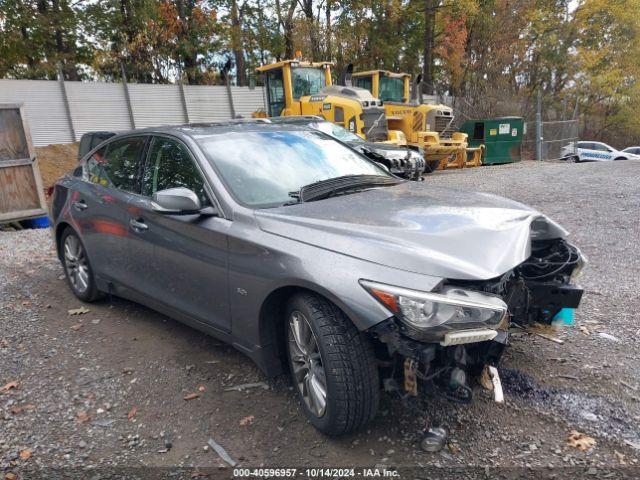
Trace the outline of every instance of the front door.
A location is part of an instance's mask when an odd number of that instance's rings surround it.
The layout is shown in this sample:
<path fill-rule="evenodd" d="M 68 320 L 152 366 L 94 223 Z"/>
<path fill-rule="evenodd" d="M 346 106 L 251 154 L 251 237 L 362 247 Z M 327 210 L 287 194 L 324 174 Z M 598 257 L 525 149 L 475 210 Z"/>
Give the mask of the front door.
<path fill-rule="evenodd" d="M 151 140 L 143 173 L 141 195 L 132 197 L 129 207 L 131 234 L 133 239 L 131 252 L 136 288 L 142 293 L 199 321 L 224 330 L 230 330 L 228 295 L 228 258 L 227 231 L 232 223 L 224 218 L 197 214 L 179 215 L 160 213 L 153 210 L 151 197 L 155 192 L 169 188 L 184 187 L 193 191 L 198 195 L 203 206 L 211 205 L 211 201 L 206 191 L 204 178 L 188 148 L 180 141 L 172 137 L 156 136 Z"/>
<path fill-rule="evenodd" d="M 266 72 L 266 80 L 268 104 L 268 113 L 269 117 L 275 117 L 280 116 L 285 107 L 285 96 L 283 74 L 282 67 Z"/>

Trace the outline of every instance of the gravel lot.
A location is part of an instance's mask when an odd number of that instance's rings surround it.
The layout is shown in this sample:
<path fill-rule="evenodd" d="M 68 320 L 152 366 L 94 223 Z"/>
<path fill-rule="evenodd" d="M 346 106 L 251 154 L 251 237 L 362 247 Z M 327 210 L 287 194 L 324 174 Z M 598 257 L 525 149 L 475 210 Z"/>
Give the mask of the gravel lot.
<path fill-rule="evenodd" d="M 286 378 L 265 379 L 249 360 L 235 350 L 144 307 L 116 298 L 86 306 L 90 312 L 71 316 L 68 311 L 82 306 L 66 286 L 47 230 L 0 232 L 0 385 L 8 385 L 0 395 L 0 471 L 17 474 L 32 468 L 45 478 L 55 468 L 67 473 L 94 469 L 155 467 L 144 472 L 190 479 L 201 474 L 216 478 L 225 464 L 207 444 L 209 437 L 217 440 L 242 467 L 423 467 L 439 469 L 468 466 L 521 468 L 538 476 L 542 467 L 579 467 L 598 477 L 617 467 L 640 473 L 640 359 L 636 349 L 640 339 L 638 279 L 640 275 L 640 255 L 636 254 L 640 237 L 640 162 L 628 162 L 577 164 L 523 162 L 516 165 L 441 172 L 426 178 L 424 188 L 436 184 L 495 193 L 532 205 L 561 223 L 591 262 L 582 280 L 586 293 L 574 327 L 560 331 L 561 345 L 524 333 L 515 333 L 501 369 L 507 400 L 504 406 L 495 405 L 488 394 L 477 388 L 473 405 L 464 406 L 434 400 L 429 413 L 445 424 L 450 434 L 448 447 L 436 454 L 421 453 L 416 444 L 421 423 L 397 398 L 384 397 L 377 420 L 365 431 L 340 439 L 325 439 L 305 420 Z M 584 452 L 567 445 L 566 438 L 573 429 L 594 437 L 596 445 Z M 231 386 L 266 381 L 265 387 L 226 391 Z"/>

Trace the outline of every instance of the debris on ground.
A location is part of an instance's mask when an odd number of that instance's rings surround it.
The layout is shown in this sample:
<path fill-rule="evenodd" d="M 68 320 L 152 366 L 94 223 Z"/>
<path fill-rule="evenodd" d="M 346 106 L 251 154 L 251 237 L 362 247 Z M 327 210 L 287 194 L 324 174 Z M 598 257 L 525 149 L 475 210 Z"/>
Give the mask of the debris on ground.
<path fill-rule="evenodd" d="M 535 323 L 524 329 L 529 333 L 553 342 L 559 344 L 564 344 L 564 340 L 560 339 L 556 334 L 557 332 L 557 328 L 551 325 L 544 325 L 539 323 Z"/>
<path fill-rule="evenodd" d="M 90 312 L 90 309 L 87 308 L 83 306 L 78 308 L 68 310 L 68 314 L 71 315 L 81 315 Z"/>
<path fill-rule="evenodd" d="M 621 341 L 616 337 L 615 336 L 604 332 L 601 332 L 597 334 L 602 338 L 603 338 L 617 343 Z"/>
<path fill-rule="evenodd" d="M 265 382 L 258 382 L 254 383 L 251 383 L 241 384 L 230 387 L 224 389 L 225 392 L 234 391 L 238 391 L 240 392 L 244 390 L 256 388 L 262 388 L 266 390 L 270 388 L 269 387 Z"/>
<path fill-rule="evenodd" d="M 130 420 L 131 421 L 135 416 L 137 412 L 137 406 L 133 406 L 130 410 L 127 415 L 128 420 Z"/>
<path fill-rule="evenodd" d="M 231 458 L 224 448 L 216 442 L 210 437 L 207 443 L 210 447 L 217 453 L 219 457 L 232 467 L 235 467 L 237 464 L 237 462 Z"/>
<path fill-rule="evenodd" d="M 0 387 L 0 393 L 5 393 L 12 389 L 16 389 L 20 383 L 16 380 L 13 381 L 9 382 L 2 387 Z"/>
<path fill-rule="evenodd" d="M 596 440 L 593 438 L 583 433 L 579 432 L 573 429 L 569 434 L 566 442 L 568 446 L 575 448 L 581 451 L 585 451 L 588 450 L 596 445 Z"/>
<path fill-rule="evenodd" d="M 447 432 L 443 428 L 437 427 L 431 427 L 424 433 L 420 442 L 420 447 L 423 451 L 432 453 L 440 451 L 444 447 L 447 437 Z"/>
<path fill-rule="evenodd" d="M 76 421 L 79 423 L 85 423 L 89 421 L 90 421 L 91 417 L 84 411 L 79 411 L 76 415 Z"/>
<path fill-rule="evenodd" d="M 250 416 L 243 417 L 239 422 L 240 426 L 247 426 L 253 423 L 254 418 L 255 419 L 254 415 L 248 415 Z"/>
<path fill-rule="evenodd" d="M 30 449 L 26 449 L 21 451 L 20 451 L 19 455 L 20 459 L 25 460 L 29 459 L 32 455 L 32 451 Z"/>
<path fill-rule="evenodd" d="M 187 401 L 195 399 L 199 397 L 200 396 L 199 393 L 191 393 L 187 395 L 182 398 L 186 401 Z"/>

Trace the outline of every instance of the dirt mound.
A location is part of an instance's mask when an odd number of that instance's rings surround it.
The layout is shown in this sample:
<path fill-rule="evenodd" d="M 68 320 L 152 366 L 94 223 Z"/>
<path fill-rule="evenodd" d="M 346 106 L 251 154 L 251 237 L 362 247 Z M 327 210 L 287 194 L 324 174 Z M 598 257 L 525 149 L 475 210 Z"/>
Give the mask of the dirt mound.
<path fill-rule="evenodd" d="M 50 186 L 61 176 L 74 168 L 77 163 L 77 154 L 79 142 L 69 144 L 56 144 L 43 147 L 36 147 L 36 153 L 45 191 Z"/>

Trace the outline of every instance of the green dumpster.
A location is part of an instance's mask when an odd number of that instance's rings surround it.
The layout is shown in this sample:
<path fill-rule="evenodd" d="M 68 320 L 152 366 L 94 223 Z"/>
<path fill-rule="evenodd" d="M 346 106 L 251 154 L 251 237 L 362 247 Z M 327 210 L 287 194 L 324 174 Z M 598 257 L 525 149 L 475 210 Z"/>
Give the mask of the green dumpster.
<path fill-rule="evenodd" d="M 468 134 L 468 142 L 470 147 L 477 147 L 483 144 L 485 145 L 485 149 L 482 161 L 483 164 L 498 164 L 518 162 L 521 160 L 521 149 L 524 130 L 524 121 L 523 117 L 517 117 L 513 116 L 490 119 L 468 120 L 461 126 L 460 131 Z"/>

